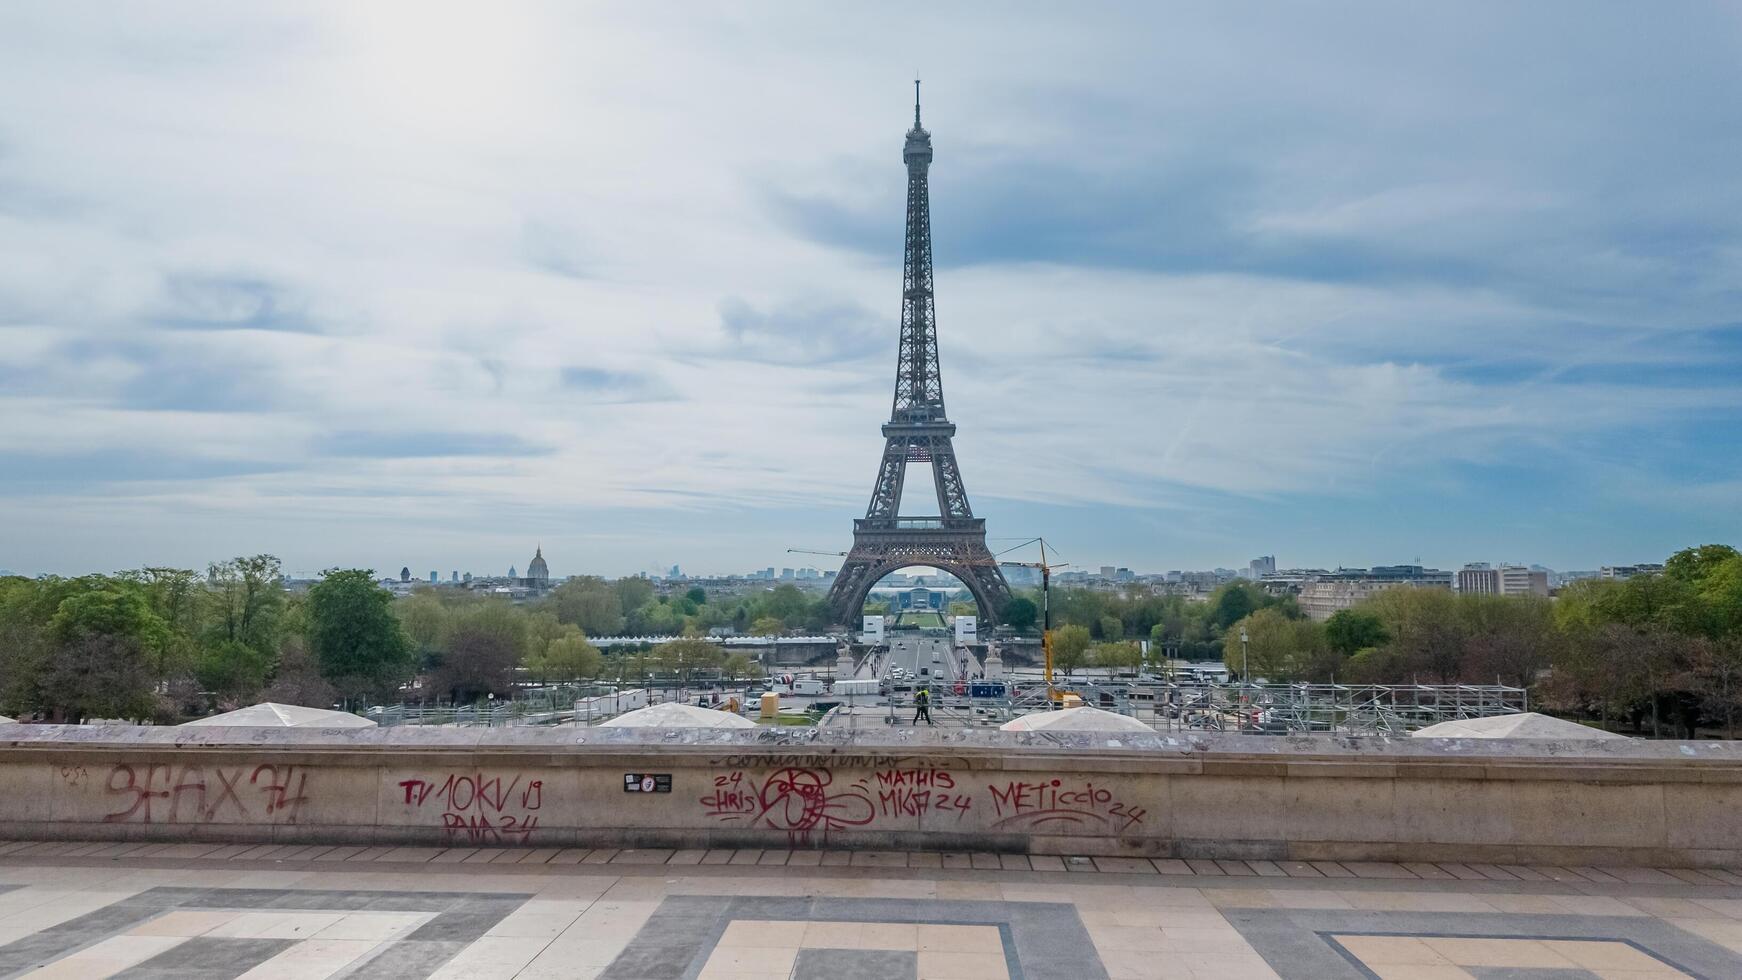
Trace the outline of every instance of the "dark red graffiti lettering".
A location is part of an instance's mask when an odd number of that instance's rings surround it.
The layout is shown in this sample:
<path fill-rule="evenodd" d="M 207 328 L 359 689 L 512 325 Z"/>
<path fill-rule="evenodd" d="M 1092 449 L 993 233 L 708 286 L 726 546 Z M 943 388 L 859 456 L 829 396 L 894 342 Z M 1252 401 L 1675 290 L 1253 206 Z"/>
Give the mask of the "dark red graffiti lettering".
<path fill-rule="evenodd" d="M 1111 791 L 1088 782 L 1067 784 L 1062 778 L 1034 782 L 1016 781 L 988 786 L 997 820 L 994 826 L 1000 829 L 1016 828 L 1029 829 L 1049 824 L 1085 826 L 1121 831 L 1142 822 L 1146 811 L 1116 801 Z"/>
<path fill-rule="evenodd" d="M 508 777 L 477 772 L 449 774 L 443 778 L 411 778 L 399 782 L 404 804 L 420 809 L 428 805 L 439 807 L 441 823 L 451 839 L 463 836 L 471 843 L 511 842 L 525 843 L 538 826 L 538 818 L 531 813 L 542 808 L 542 780 L 528 780 L 522 786 L 523 775 Z"/>
<path fill-rule="evenodd" d="M 294 823 L 297 809 L 307 801 L 307 774 L 292 766 L 257 765 L 246 780 L 247 767 L 225 767 L 181 766 L 152 763 L 144 764 L 120 764 L 112 767 L 104 785 L 107 795 L 120 798 L 115 809 L 103 817 L 105 822 L 209 823 L 227 816 L 240 822 L 256 819 L 274 823 Z M 167 808 L 154 805 L 154 801 L 168 800 Z"/>

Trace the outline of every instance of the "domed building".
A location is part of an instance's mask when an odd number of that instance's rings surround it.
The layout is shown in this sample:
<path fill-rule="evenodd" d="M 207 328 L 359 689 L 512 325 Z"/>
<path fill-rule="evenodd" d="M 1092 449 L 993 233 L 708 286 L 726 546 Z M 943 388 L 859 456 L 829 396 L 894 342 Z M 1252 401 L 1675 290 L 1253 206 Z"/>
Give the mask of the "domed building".
<path fill-rule="evenodd" d="M 527 584 L 535 588 L 544 588 L 548 587 L 550 577 L 546 561 L 542 555 L 542 548 L 540 545 L 535 552 L 535 556 L 528 565 L 526 577 Z"/>

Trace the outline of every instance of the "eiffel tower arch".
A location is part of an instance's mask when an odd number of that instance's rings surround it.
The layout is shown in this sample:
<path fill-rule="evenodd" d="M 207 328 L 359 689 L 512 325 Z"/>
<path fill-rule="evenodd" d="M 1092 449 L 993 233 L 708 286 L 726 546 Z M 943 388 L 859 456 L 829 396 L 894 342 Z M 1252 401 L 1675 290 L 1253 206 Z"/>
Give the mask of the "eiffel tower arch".
<path fill-rule="evenodd" d="M 941 383 L 933 289 L 933 268 L 929 213 L 928 171 L 933 157 L 930 134 L 921 126 L 917 80 L 914 125 L 906 134 L 903 156 L 908 175 L 901 324 L 895 393 L 889 422 L 882 427 L 886 445 L 865 517 L 854 521 L 854 543 L 829 593 L 830 610 L 838 624 L 855 624 L 871 588 L 884 576 L 904 566 L 923 565 L 939 568 L 958 577 L 973 595 L 982 619 L 997 622 L 1012 593 L 986 542 L 984 520 L 973 515 L 953 447 L 956 426 L 947 419 Z M 899 512 L 909 463 L 929 464 L 939 506 L 936 516 L 902 517 Z"/>

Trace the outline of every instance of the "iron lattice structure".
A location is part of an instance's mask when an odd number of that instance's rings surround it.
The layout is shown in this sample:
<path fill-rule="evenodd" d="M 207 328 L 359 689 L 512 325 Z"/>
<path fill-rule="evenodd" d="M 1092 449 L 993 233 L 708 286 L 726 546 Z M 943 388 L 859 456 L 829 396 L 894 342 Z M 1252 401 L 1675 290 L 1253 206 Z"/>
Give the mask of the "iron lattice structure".
<path fill-rule="evenodd" d="M 928 177 L 933 154 L 930 134 L 921 126 L 917 81 L 914 124 L 906 135 L 903 156 L 908 175 L 901 324 L 896 381 L 890 421 L 882 427 L 886 445 L 865 518 L 855 521 L 854 542 L 829 593 L 830 608 L 837 623 L 855 623 L 872 586 L 887 574 L 908 565 L 926 565 L 946 570 L 961 580 L 974 597 L 982 618 L 997 621 L 1012 593 L 986 542 L 984 519 L 974 518 L 952 444 L 956 426 L 947 419 L 941 381 L 936 326 Z M 936 491 L 938 515 L 903 519 L 900 508 L 909 463 L 929 464 Z"/>

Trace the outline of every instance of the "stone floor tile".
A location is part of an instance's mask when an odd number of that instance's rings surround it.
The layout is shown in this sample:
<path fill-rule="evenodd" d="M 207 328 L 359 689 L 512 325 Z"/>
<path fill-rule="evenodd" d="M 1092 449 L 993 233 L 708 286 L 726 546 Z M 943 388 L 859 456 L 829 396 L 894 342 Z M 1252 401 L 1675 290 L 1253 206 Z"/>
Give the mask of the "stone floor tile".
<path fill-rule="evenodd" d="M 1310 863 L 1302 861 L 1282 861 L 1277 863 L 1289 877 L 1311 878 L 1321 878 L 1325 875 Z"/>
<path fill-rule="evenodd" d="M 161 954 L 188 941 L 184 937 L 123 935 L 108 938 L 25 974 L 32 980 L 87 980 L 98 977 L 107 977 Z"/>
<path fill-rule="evenodd" d="M 1028 856 L 1023 854 L 1000 854 L 999 858 L 1002 869 L 1009 871 L 1032 871 L 1033 869 Z"/>
<path fill-rule="evenodd" d="M 942 864 L 943 868 L 958 869 L 964 869 L 973 867 L 971 855 L 964 853 L 946 852 L 941 855 Z"/>
<path fill-rule="evenodd" d="M 1098 870 L 1093 863 L 1092 859 L 1086 856 L 1075 855 L 1064 857 L 1066 869 L 1073 872 L 1094 872 Z"/>
<path fill-rule="evenodd" d="M 1150 875 L 1158 873 L 1155 867 L 1148 859 L 1131 857 L 1097 857 L 1093 859 L 1098 870 L 1109 873 L 1142 874 Z"/>
<path fill-rule="evenodd" d="M 241 912 L 222 910 L 176 909 L 158 916 L 127 931 L 131 935 L 174 936 L 189 938 L 201 935 L 236 918 Z"/>
<path fill-rule="evenodd" d="M 1680 880 L 1665 872 L 1657 869 L 1644 867 L 1619 867 L 1601 866 L 1598 870 L 1619 880 L 1634 884 L 1681 884 Z"/>
<path fill-rule="evenodd" d="M 699 865 L 702 859 L 707 852 L 702 849 L 684 849 L 675 851 L 666 864 L 673 866 L 688 866 Z"/>
<path fill-rule="evenodd" d="M 1731 870 L 1718 868 L 1702 868 L 1702 872 L 1728 885 L 1735 886 L 1742 886 L 1742 876 Z"/>
<path fill-rule="evenodd" d="M 361 911 L 347 914 L 315 933 L 313 938 L 383 942 L 407 934 L 429 918 L 431 913 L 374 911 Z"/>
<path fill-rule="evenodd" d="M 1619 883 L 1623 880 L 1594 867 L 1583 866 L 1578 866 L 1567 869 L 1590 881 L 1608 884 Z"/>
<path fill-rule="evenodd" d="M 1003 943 L 999 930 L 994 926 L 984 926 L 922 923 L 917 926 L 917 950 L 922 951 L 948 951 L 978 953 L 1003 953 Z"/>
<path fill-rule="evenodd" d="M 872 867 L 895 868 L 906 867 L 906 852 L 892 851 L 857 851 L 852 853 L 850 864 L 856 867 Z"/>
<path fill-rule="evenodd" d="M 970 855 L 971 865 L 976 870 L 997 870 L 1001 868 L 1000 858 L 999 854 L 984 852 L 975 852 Z"/>
<path fill-rule="evenodd" d="M 1286 877 L 1287 873 L 1274 862 L 1266 860 L 1247 860 L 1246 863 L 1256 875 L 1263 877 Z"/>
<path fill-rule="evenodd" d="M 504 855 L 504 849 L 498 848 L 475 848 L 462 858 L 459 863 L 469 865 L 481 865 L 491 863 Z"/>
<path fill-rule="evenodd" d="M 1468 867 L 1490 880 L 1510 881 L 1519 880 L 1518 877 L 1493 864 L 1468 864 Z"/>
<path fill-rule="evenodd" d="M 1667 874 L 1691 884 L 1710 886 L 1726 886 L 1730 882 L 1723 881 L 1698 869 L 1672 868 L 1657 869 Z"/>
<path fill-rule="evenodd" d="M 653 848 L 621 849 L 611 858 L 609 863 L 615 864 L 638 865 L 657 865 L 664 864 L 674 853 L 674 849 Z"/>
<path fill-rule="evenodd" d="M 1417 879 L 1414 874 L 1399 864 L 1391 862 L 1341 862 L 1345 868 L 1360 878 L 1379 879 Z"/>
<path fill-rule="evenodd" d="M 1437 866 L 1457 879 L 1474 881 L 1487 880 L 1481 873 L 1466 865 L 1458 863 L 1442 862 L 1437 862 Z"/>
<path fill-rule="evenodd" d="M 1455 876 L 1434 864 L 1426 862 L 1404 862 L 1402 866 L 1423 880 L 1455 880 Z"/>
<path fill-rule="evenodd" d="M 1330 861 L 1309 861 L 1310 866 L 1327 878 L 1352 878 L 1357 876 L 1339 863 Z"/>
<path fill-rule="evenodd" d="M 759 862 L 763 852 L 759 849 L 740 849 L 734 851 L 728 863 L 732 865 L 754 865 Z"/>
<path fill-rule="evenodd" d="M 511 980 L 544 951 L 546 946 L 519 938 L 486 936 L 470 945 L 432 974 L 429 980 Z"/>
<path fill-rule="evenodd" d="M 1422 942 L 1455 966 L 1500 967 L 1514 969 L 1576 969 L 1574 962 L 1538 940 L 1449 937 L 1426 937 Z"/>
<path fill-rule="evenodd" d="M 730 863 L 735 851 L 727 849 L 711 849 L 706 852 L 700 863 L 704 865 L 724 865 Z"/>
<path fill-rule="evenodd" d="M 1227 873 L 1213 860 L 1201 859 L 1189 859 L 1185 862 L 1195 875 L 1221 877 Z"/>
<path fill-rule="evenodd" d="M 792 851 L 786 866 L 793 867 L 815 867 L 820 866 L 824 852 L 815 850 Z"/>
<path fill-rule="evenodd" d="M 1256 871 L 1249 866 L 1246 862 L 1237 860 L 1217 860 L 1216 865 L 1221 868 L 1225 875 L 1236 877 L 1249 877 L 1256 876 Z"/>
<path fill-rule="evenodd" d="M 619 852 L 615 849 L 597 849 L 589 852 L 581 863 L 585 865 L 605 864 L 611 862 Z"/>
<path fill-rule="evenodd" d="M 792 852 L 785 850 L 768 850 L 763 852 L 757 863 L 761 865 L 772 866 L 783 866 L 787 864 Z"/>
<path fill-rule="evenodd" d="M 1582 877 L 1564 868 L 1556 866 L 1534 865 L 1529 868 L 1542 876 L 1547 880 L 1559 882 L 1577 882 L 1586 881 Z"/>
<path fill-rule="evenodd" d="M 700 977 L 731 975 L 754 977 L 786 977 L 792 971 L 798 950 L 797 946 L 783 947 L 728 946 L 722 945 L 716 947 L 704 965 Z"/>
<path fill-rule="evenodd" d="M 435 864 L 453 864 L 460 863 L 480 852 L 479 848 L 470 848 L 460 847 L 445 849 L 433 857 L 430 863 Z"/>
<path fill-rule="evenodd" d="M 918 980 L 1009 980 L 1003 954 L 926 951 L 922 950 L 918 955 Z"/>
<path fill-rule="evenodd" d="M 841 851 L 824 851 L 819 865 L 826 867 L 848 866 L 851 862 L 853 852 Z"/>
<path fill-rule="evenodd" d="M 1028 860 L 1033 871 L 1042 872 L 1061 872 L 1065 870 L 1063 859 L 1055 855 L 1029 855 Z"/>
<path fill-rule="evenodd" d="M 377 943 L 366 941 L 327 939 L 314 939 L 297 943 L 239 975 L 238 980 L 323 980 L 364 959 L 377 947 Z"/>
<path fill-rule="evenodd" d="M 534 865 L 546 864 L 560 852 L 561 848 L 536 848 L 522 851 L 522 855 L 515 863 L 519 864 Z"/>

